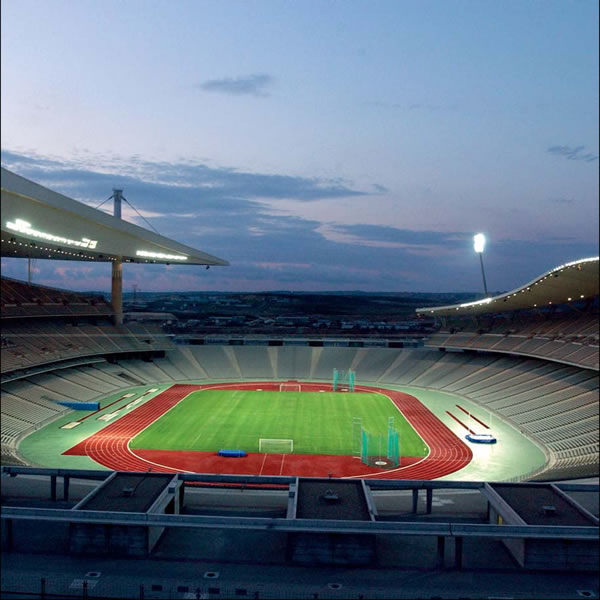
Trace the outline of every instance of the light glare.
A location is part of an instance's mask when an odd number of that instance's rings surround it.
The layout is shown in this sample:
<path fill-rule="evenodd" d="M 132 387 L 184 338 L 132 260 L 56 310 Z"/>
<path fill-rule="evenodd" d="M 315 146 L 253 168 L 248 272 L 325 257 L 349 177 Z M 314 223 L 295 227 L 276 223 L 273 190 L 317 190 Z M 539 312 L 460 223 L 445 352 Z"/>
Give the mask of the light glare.
<path fill-rule="evenodd" d="M 30 223 L 22 219 L 15 219 L 15 221 L 7 221 L 6 224 L 7 228 L 29 236 L 48 240 L 48 241 L 92 249 L 96 248 L 98 242 L 85 237 L 81 238 L 81 241 L 74 240 L 33 229 Z"/>
<path fill-rule="evenodd" d="M 188 260 L 187 256 L 162 253 L 145 251 L 141 250 L 136 251 L 136 255 L 139 256 L 151 258 L 155 258 L 169 260 L 179 260 L 181 261 Z"/>
<path fill-rule="evenodd" d="M 486 240 L 485 235 L 481 233 L 479 233 L 474 236 L 474 250 L 479 253 L 483 252 Z"/>

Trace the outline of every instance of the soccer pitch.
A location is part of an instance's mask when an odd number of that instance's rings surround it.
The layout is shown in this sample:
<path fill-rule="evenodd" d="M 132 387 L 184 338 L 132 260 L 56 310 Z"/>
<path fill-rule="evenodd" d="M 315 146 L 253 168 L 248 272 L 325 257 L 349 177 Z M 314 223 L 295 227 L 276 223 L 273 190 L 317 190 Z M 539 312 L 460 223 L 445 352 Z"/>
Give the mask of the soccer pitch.
<path fill-rule="evenodd" d="M 388 417 L 394 417 L 394 426 L 399 432 L 401 456 L 424 456 L 428 452 L 423 442 L 388 397 L 376 393 L 290 392 L 231 390 L 203 390 L 192 393 L 129 442 L 131 448 L 166 450 L 217 451 L 224 448 L 258 452 L 260 438 L 293 439 L 293 454 L 318 454 L 351 455 L 353 451 L 353 418 L 361 418 L 363 427 L 370 433 L 387 435 Z"/>

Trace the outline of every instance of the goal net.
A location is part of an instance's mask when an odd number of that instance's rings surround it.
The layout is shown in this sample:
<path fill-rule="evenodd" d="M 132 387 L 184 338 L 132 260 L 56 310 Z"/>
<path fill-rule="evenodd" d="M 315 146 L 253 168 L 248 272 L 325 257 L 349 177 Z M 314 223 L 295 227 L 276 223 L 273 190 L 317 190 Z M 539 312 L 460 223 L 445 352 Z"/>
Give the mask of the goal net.
<path fill-rule="evenodd" d="M 301 390 L 301 384 L 297 383 L 281 383 L 280 386 L 279 391 L 284 392 L 300 392 Z"/>
<path fill-rule="evenodd" d="M 293 439 L 270 439 L 260 438 L 259 441 L 259 453 L 275 453 L 284 454 L 293 453 Z"/>

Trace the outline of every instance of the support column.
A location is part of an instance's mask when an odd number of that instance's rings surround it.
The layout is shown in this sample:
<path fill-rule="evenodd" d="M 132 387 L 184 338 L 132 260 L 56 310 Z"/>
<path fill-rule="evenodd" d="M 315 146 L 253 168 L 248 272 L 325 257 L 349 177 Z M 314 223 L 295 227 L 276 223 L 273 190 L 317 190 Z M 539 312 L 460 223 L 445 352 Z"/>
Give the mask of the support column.
<path fill-rule="evenodd" d="M 413 488 L 412 493 L 412 512 L 416 514 L 418 511 L 418 501 L 419 489 L 417 488 Z"/>
<path fill-rule="evenodd" d="M 69 497 L 69 489 L 70 477 L 66 474 L 63 479 L 63 497 L 64 501 L 68 501 Z"/>
<path fill-rule="evenodd" d="M 51 499 L 54 503 L 57 499 L 57 476 L 52 474 L 50 482 L 51 490 Z"/>
<path fill-rule="evenodd" d="M 462 569 L 463 555 L 463 536 L 455 537 L 455 568 L 459 570 Z"/>
<path fill-rule="evenodd" d="M 179 504 L 179 514 L 183 513 L 184 501 L 185 489 L 186 485 L 185 481 L 183 481 L 179 489 L 179 500 L 178 498 Z"/>
<path fill-rule="evenodd" d="M 437 536 L 437 568 L 444 568 L 445 550 L 445 536 Z"/>
<path fill-rule="evenodd" d="M 13 519 L 7 519 L 4 521 L 4 525 L 2 539 L 3 550 L 8 551 L 12 550 L 13 542 Z"/>
<path fill-rule="evenodd" d="M 431 514 L 432 510 L 432 501 L 433 489 L 431 488 L 427 488 L 426 491 L 426 512 L 427 514 Z"/>
<path fill-rule="evenodd" d="M 115 315 L 114 317 L 115 325 L 122 325 L 123 321 L 122 294 L 122 260 L 119 259 L 112 262 L 112 280 L 111 301 L 111 305 Z"/>

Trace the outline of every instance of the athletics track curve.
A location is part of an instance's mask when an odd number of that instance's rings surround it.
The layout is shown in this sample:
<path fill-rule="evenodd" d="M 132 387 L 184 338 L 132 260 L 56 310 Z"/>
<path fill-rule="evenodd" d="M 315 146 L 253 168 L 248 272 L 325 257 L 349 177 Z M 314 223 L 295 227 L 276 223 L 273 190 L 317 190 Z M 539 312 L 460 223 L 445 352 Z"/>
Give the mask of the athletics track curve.
<path fill-rule="evenodd" d="M 378 387 L 356 386 L 357 392 L 378 392 L 387 396 L 399 409 L 431 450 L 425 458 L 403 458 L 399 467 L 391 469 L 379 469 L 366 466 L 353 457 L 322 455 L 271 455 L 252 453 L 242 459 L 218 458 L 214 452 L 190 452 L 129 449 L 129 441 L 193 391 L 208 389 L 254 390 L 279 390 L 279 381 L 204 385 L 175 384 L 169 388 L 65 452 L 64 455 L 85 455 L 111 470 L 171 472 L 226 473 L 244 474 L 355 477 L 375 477 L 379 479 L 435 479 L 462 469 L 472 460 L 471 449 L 416 398 L 408 394 Z M 331 384 L 301 382 L 304 391 L 331 390 Z"/>

